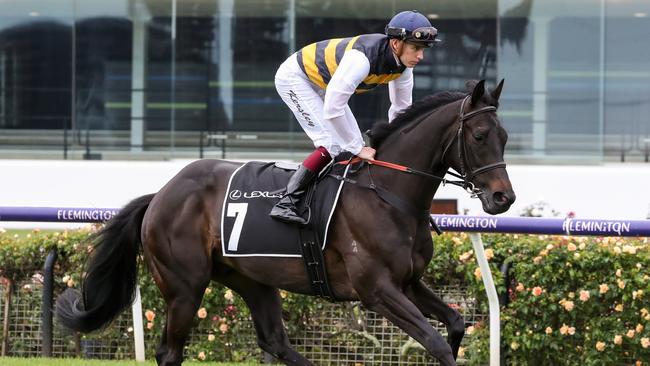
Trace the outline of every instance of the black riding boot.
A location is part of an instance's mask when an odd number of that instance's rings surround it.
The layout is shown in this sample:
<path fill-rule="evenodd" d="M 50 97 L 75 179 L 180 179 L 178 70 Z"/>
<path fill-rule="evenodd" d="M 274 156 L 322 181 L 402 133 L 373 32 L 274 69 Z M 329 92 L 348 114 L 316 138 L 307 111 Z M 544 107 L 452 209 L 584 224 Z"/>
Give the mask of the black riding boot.
<path fill-rule="evenodd" d="M 304 167 L 303 165 L 300 165 L 298 169 L 291 177 L 287 185 L 286 192 L 282 199 L 274 206 L 269 215 L 274 218 L 287 223 L 306 224 L 306 219 L 298 215 L 296 211 L 298 204 L 303 197 L 307 187 L 317 174 Z"/>

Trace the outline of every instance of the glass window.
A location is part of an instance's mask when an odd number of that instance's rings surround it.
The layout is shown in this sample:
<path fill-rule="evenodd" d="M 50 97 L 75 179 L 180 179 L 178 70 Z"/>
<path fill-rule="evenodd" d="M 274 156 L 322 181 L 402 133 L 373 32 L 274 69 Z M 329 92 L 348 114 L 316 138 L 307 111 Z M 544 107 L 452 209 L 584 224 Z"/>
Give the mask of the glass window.
<path fill-rule="evenodd" d="M 131 155 L 153 150 L 159 156 L 196 156 L 199 145 L 210 142 L 205 136 L 228 134 L 228 151 L 271 151 L 302 156 L 312 145 L 274 89 L 274 76 L 278 67 L 290 54 L 311 43 L 326 39 L 382 32 L 390 18 L 399 11 L 418 9 L 438 28 L 441 43 L 425 51 L 425 59 L 415 69 L 414 100 L 442 90 L 464 90 L 467 79 L 486 79 L 492 88 L 502 76 L 506 81 L 499 114 L 510 134 L 507 155 L 535 162 L 640 158 L 650 151 L 650 99 L 649 24 L 650 4 L 641 0 L 620 2 L 589 0 L 577 2 L 517 0 L 466 0 L 450 2 L 379 0 L 343 1 L 269 0 L 117 0 L 113 1 L 91 0 L 7 0 L 0 2 L 0 141 L 3 145 L 37 150 L 56 149 L 77 158 L 90 150 L 121 151 Z M 381 86 L 368 93 L 353 96 L 349 103 L 363 131 L 386 119 L 389 107 L 388 88 Z M 241 134 L 257 139 L 245 141 Z"/>
<path fill-rule="evenodd" d="M 650 35 L 650 3 L 641 1 L 607 3 L 605 25 L 606 32 L 604 43 L 605 48 L 604 103 L 604 153 L 615 159 L 646 158 L 650 151 L 650 84 L 650 45 L 647 40 Z"/>
<path fill-rule="evenodd" d="M 72 1 L 56 0 L 46 2 L 19 0 L 9 0 L 0 3 L 0 128 L 14 130 L 62 130 L 66 126 L 70 127 L 71 107 L 70 101 L 72 68 L 72 51 L 71 36 L 73 15 L 72 10 Z M 25 134 L 7 131 L 7 136 L 14 138 L 6 143 L 32 143 L 31 147 L 44 148 L 34 137 L 35 133 Z M 48 143 L 61 145 L 61 137 Z"/>

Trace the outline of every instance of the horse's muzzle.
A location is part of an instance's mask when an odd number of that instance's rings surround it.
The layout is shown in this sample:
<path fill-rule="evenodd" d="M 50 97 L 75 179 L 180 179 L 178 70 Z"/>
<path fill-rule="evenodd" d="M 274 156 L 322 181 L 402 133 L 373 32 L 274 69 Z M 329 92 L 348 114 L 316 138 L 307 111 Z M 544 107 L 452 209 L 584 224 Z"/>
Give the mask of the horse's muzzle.
<path fill-rule="evenodd" d="M 511 190 L 507 191 L 498 191 L 494 192 L 488 191 L 484 194 L 482 198 L 483 208 L 486 213 L 493 214 L 499 214 L 507 211 L 510 207 L 515 201 L 516 197 L 515 193 Z"/>

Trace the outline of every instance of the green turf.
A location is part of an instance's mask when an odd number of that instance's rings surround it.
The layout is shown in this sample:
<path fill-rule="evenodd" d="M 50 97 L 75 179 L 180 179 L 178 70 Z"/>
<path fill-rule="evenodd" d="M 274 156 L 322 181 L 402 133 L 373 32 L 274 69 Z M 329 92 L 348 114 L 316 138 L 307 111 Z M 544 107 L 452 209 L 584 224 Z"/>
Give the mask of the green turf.
<path fill-rule="evenodd" d="M 153 366 L 157 364 L 152 360 L 142 363 L 131 360 L 110 361 L 106 360 L 89 360 L 69 358 L 54 358 L 50 359 L 44 358 L 24 358 L 0 357 L 0 365 L 5 366 Z M 251 363 L 223 363 L 201 362 L 192 362 L 188 361 L 183 363 L 183 365 L 190 366 L 196 366 L 200 365 L 205 366 L 247 366 L 258 365 Z"/>

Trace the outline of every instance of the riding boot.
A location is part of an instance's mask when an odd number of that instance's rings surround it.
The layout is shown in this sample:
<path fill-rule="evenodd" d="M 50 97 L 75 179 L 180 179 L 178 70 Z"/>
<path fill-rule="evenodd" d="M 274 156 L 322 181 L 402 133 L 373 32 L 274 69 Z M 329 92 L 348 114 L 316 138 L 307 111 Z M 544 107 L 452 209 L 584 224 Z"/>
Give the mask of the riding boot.
<path fill-rule="evenodd" d="M 307 187 L 317 174 L 318 173 L 313 172 L 302 165 L 300 165 L 298 169 L 291 177 L 287 185 L 286 192 L 280 201 L 274 206 L 269 215 L 275 219 L 289 223 L 306 224 L 307 220 L 300 216 L 297 212 L 297 206 L 304 196 Z"/>

